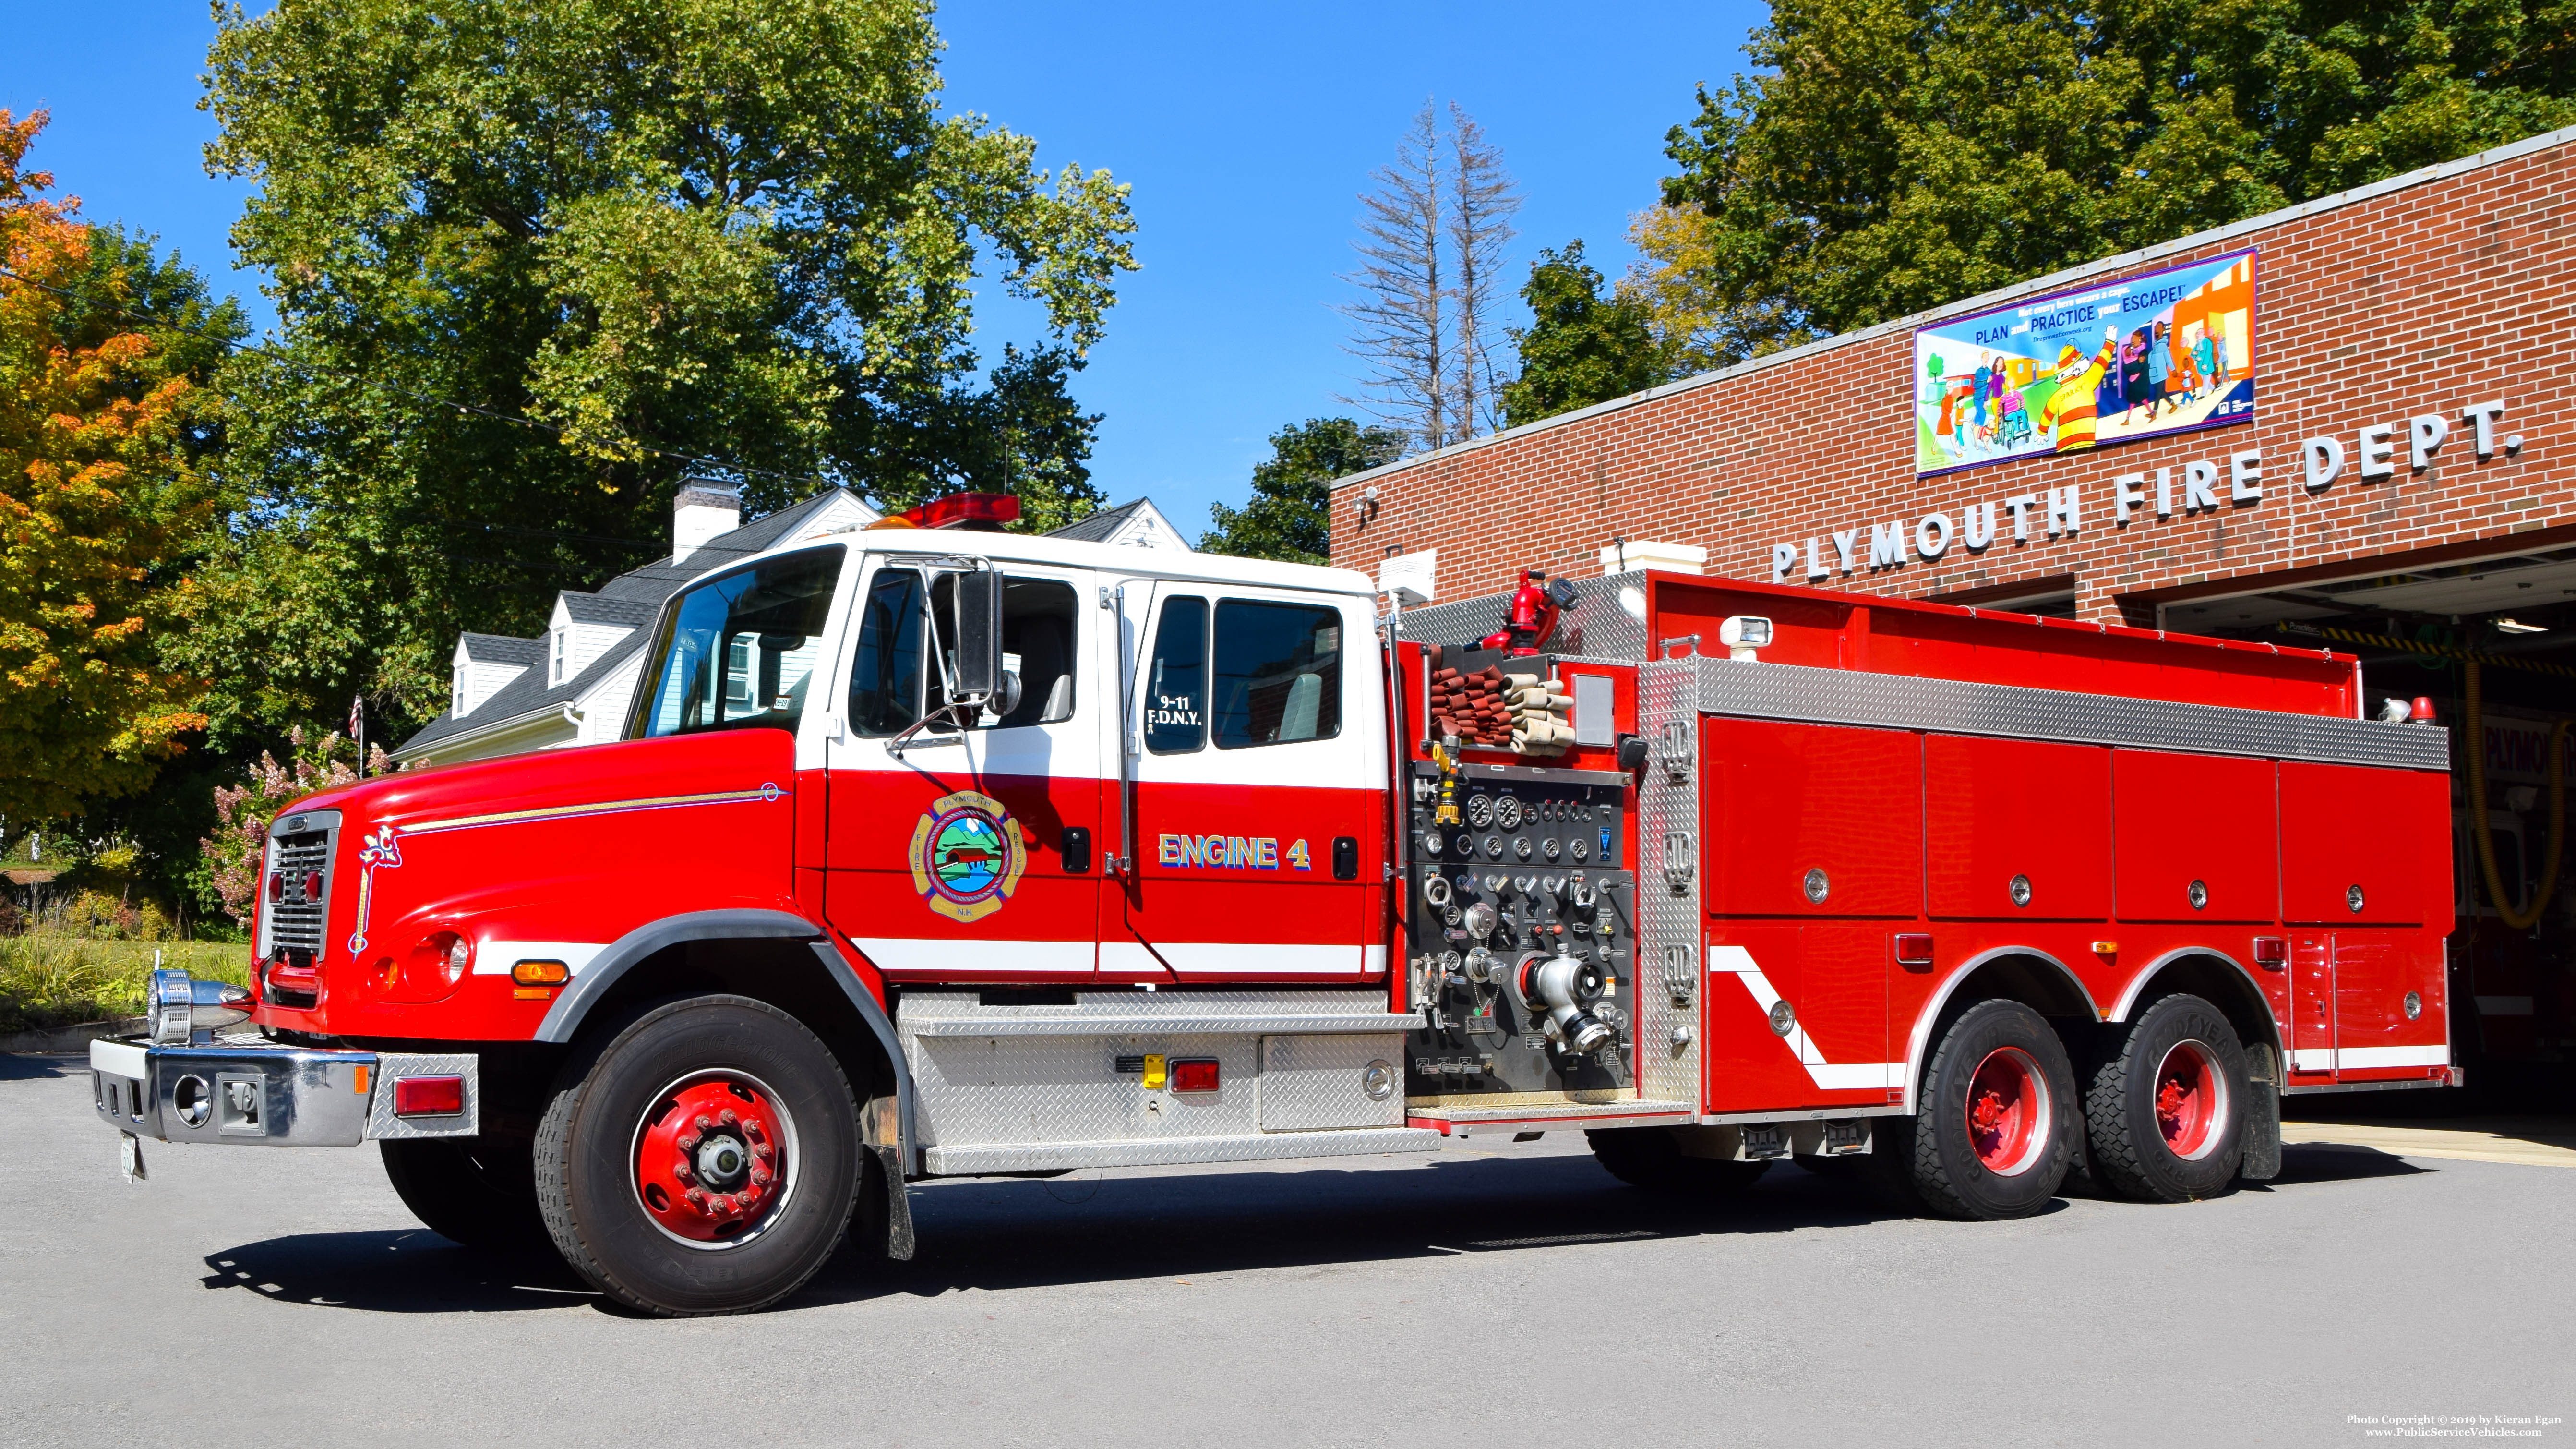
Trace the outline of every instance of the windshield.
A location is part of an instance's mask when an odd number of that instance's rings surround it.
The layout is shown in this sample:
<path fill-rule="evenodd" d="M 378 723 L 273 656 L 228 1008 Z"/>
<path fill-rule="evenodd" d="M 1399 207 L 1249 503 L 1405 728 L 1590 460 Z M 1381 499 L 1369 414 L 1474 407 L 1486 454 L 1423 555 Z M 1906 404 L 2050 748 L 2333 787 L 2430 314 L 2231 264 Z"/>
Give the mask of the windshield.
<path fill-rule="evenodd" d="M 706 581 L 685 592 L 665 614 L 629 738 L 646 738 L 739 728 L 795 728 L 822 651 L 822 638 L 845 551 L 836 546 L 776 557 Z"/>

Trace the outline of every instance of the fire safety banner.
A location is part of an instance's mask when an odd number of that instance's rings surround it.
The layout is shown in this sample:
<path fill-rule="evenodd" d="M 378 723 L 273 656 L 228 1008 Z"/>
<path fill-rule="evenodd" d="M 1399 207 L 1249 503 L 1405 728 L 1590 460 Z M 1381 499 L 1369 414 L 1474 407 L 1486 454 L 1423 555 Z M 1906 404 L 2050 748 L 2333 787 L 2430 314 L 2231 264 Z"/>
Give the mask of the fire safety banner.
<path fill-rule="evenodd" d="M 2126 440 L 2251 421 L 2255 388 L 2255 253 L 2246 251 L 2040 299 L 1916 331 L 1913 400 L 1919 476 L 2038 454 L 2074 452 Z"/>

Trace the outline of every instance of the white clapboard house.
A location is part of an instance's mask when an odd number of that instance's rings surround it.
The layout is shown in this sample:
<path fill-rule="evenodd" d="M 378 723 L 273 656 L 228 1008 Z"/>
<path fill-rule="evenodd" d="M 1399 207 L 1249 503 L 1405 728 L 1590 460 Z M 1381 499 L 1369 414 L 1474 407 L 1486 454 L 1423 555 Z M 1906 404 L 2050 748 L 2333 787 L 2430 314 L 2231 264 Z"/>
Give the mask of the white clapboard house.
<path fill-rule="evenodd" d="M 559 592 L 546 633 L 536 638 L 463 633 L 453 654 L 449 709 L 391 752 L 406 767 L 429 766 L 615 740 L 624 727 L 636 685 L 646 633 L 663 602 L 689 581 L 728 563 L 780 546 L 865 526 L 881 516 L 845 488 L 829 490 L 745 524 L 737 493 L 717 485 L 691 482 L 675 498 L 671 555 L 608 581 L 593 592 Z M 1058 536 L 1096 542 L 1186 550 L 1188 545 L 1149 500 L 1140 499 L 1055 530 Z"/>

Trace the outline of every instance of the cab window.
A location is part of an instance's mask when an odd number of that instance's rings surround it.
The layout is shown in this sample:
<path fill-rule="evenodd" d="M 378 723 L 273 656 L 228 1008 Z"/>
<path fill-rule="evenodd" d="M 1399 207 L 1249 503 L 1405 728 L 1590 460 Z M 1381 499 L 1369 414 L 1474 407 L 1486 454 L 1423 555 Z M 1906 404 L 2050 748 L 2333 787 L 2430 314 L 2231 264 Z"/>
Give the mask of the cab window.
<path fill-rule="evenodd" d="M 850 685 L 849 718 L 861 736 L 892 736 L 945 702 L 942 674 L 928 652 L 935 646 L 953 669 L 953 642 L 944 637 L 954 618 L 954 573 L 938 573 L 925 582 L 920 571 L 889 568 L 878 571 L 860 611 L 858 645 Z M 973 728 L 1009 728 L 1069 721 L 1076 707 L 1079 607 L 1075 588 L 1062 580 L 1004 575 L 1002 633 L 1004 669 L 1020 680 L 1020 698 L 1006 714 L 987 706 Z M 951 728 L 943 722 L 930 726 L 936 732 Z"/>
<path fill-rule="evenodd" d="M 642 738 L 742 728 L 795 728 L 801 715 L 842 564 L 843 551 L 836 547 L 781 556 L 711 579 L 687 591 L 663 617 L 631 736 Z"/>
<path fill-rule="evenodd" d="M 1144 683 L 1143 716 L 1146 747 L 1156 754 L 1193 752 L 1203 748 L 1207 731 L 1207 663 L 1208 603 L 1204 598 L 1182 596 L 1164 600 Z"/>
<path fill-rule="evenodd" d="M 1337 608 L 1247 600 L 1220 600 L 1215 609 L 1212 657 L 1214 667 L 1212 731 L 1218 749 L 1237 749 L 1328 738 L 1338 735 L 1340 719 L 1342 620 Z"/>

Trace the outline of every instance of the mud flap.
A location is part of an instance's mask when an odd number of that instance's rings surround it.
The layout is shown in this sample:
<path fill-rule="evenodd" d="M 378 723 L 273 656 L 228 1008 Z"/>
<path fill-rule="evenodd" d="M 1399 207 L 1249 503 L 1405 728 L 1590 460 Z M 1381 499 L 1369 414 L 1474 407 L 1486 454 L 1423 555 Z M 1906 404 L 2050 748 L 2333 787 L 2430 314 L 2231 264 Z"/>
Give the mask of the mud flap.
<path fill-rule="evenodd" d="M 2281 1171 L 2282 1159 L 2280 1102 L 2278 1087 L 2277 1054 L 2268 1046 L 2254 1046 L 2247 1051 L 2249 1099 L 2243 1119 L 2240 1179 L 2259 1183 L 2275 1179 Z"/>
<path fill-rule="evenodd" d="M 901 1168 L 899 1149 L 890 1145 L 870 1145 L 863 1175 L 861 1211 L 864 1239 L 891 1261 L 908 1262 L 915 1256 L 916 1238 L 908 1202 L 908 1187 Z"/>

